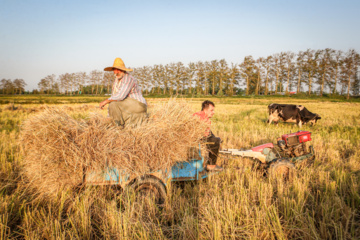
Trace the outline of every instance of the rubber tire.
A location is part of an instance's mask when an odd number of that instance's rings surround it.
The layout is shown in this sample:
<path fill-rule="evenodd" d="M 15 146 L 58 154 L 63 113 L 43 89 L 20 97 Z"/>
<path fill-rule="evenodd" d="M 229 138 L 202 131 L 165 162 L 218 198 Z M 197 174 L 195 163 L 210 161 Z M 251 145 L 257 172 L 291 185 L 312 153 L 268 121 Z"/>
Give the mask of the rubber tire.
<path fill-rule="evenodd" d="M 166 191 L 165 185 L 159 179 L 152 177 L 147 177 L 145 178 L 141 178 L 134 182 L 131 186 L 137 194 L 145 195 L 154 196 L 155 200 L 155 203 L 159 206 L 163 205 L 165 202 L 167 194 Z"/>
<path fill-rule="evenodd" d="M 289 161 L 287 160 L 279 160 L 269 166 L 269 172 L 271 177 L 278 178 L 280 175 L 284 180 L 288 180 L 290 178 L 291 174 L 291 172 L 295 171 L 295 165 Z"/>

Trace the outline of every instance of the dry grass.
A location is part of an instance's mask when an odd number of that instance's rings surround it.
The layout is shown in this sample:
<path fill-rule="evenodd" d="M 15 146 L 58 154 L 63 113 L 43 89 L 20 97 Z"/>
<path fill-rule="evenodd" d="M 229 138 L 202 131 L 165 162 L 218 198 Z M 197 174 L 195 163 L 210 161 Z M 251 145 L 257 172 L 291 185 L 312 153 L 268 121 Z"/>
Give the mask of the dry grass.
<path fill-rule="evenodd" d="M 69 107 L 64 109 L 50 108 L 24 121 L 21 132 L 21 141 L 24 147 L 24 172 L 28 179 L 30 187 L 36 187 L 38 192 L 55 195 L 62 187 L 81 185 L 84 173 L 82 169 L 89 168 L 100 171 L 108 166 L 114 166 L 126 172 L 132 178 L 159 170 L 168 171 L 177 162 L 186 161 L 187 149 L 191 146 L 197 146 L 205 130 L 206 126 L 193 118 L 192 112 L 187 104 L 173 101 L 159 106 L 153 110 L 149 119 L 139 127 L 120 129 L 110 119 L 98 114 L 91 114 L 87 119 L 75 119 L 67 113 Z"/>
<path fill-rule="evenodd" d="M 35 239 L 207 239 L 360 239 L 360 163 L 359 159 L 360 131 L 360 105 L 355 103 L 338 103 L 324 102 L 320 103 L 310 100 L 294 100 L 290 98 L 275 102 L 301 104 L 323 117 L 315 127 L 304 126 L 302 130 L 312 131 L 312 143 L 316 152 L 315 162 L 311 166 L 298 170 L 292 181 L 287 183 L 262 176 L 261 172 L 254 172 L 249 167 L 240 172 L 229 167 L 224 173 L 212 177 L 208 180 L 182 186 L 169 185 L 168 198 L 164 208 L 159 212 L 154 204 L 147 208 L 132 203 L 133 193 L 110 197 L 117 192 L 106 188 L 90 188 L 78 193 L 70 191 L 59 191 L 56 197 L 50 200 L 37 198 L 22 183 L 19 172 L 24 169 L 24 156 L 19 147 L 19 125 L 36 113 L 4 110 L 0 113 L 1 128 L 0 143 L 0 239 L 18 238 Z M 224 148 L 245 148 L 267 142 L 274 142 L 279 135 L 299 130 L 294 124 L 281 123 L 277 126 L 266 126 L 267 106 L 271 101 L 232 99 L 214 99 L 216 105 L 212 128 L 216 134 L 222 138 Z M 77 121 L 88 118 L 89 113 L 77 110 L 82 105 L 72 105 L 65 112 Z M 199 110 L 201 101 L 189 100 L 193 112 Z M 232 166 L 242 166 L 245 162 L 241 159 L 235 159 L 230 162 Z M 158 105 L 156 100 L 150 100 L 152 106 Z"/>

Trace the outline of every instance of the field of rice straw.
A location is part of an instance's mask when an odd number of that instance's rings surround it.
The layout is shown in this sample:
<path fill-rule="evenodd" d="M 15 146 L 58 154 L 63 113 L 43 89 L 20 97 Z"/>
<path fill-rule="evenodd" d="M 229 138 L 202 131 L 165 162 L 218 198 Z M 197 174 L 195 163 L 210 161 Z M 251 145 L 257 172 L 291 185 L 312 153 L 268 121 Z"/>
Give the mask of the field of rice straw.
<path fill-rule="evenodd" d="M 277 126 L 266 124 L 267 116 L 267 105 L 272 102 L 302 104 L 322 118 L 315 127 L 303 126 L 302 130 L 311 131 L 316 157 L 312 165 L 299 168 L 293 178 L 288 182 L 263 176 L 262 172 L 252 171 L 250 167 L 242 171 L 230 168 L 219 174 L 211 177 L 205 181 L 169 186 L 166 204 L 161 210 L 151 201 L 136 202 L 133 192 L 118 194 L 115 188 L 105 187 L 91 187 L 77 191 L 69 189 L 58 191 L 52 199 L 45 197 L 30 188 L 24 176 L 24 152 L 21 147 L 20 136 L 21 123 L 44 110 L 44 104 L 0 105 L 0 239 L 190 239 L 360 239 L 360 103 L 352 102 L 332 102 L 285 98 L 275 100 L 267 99 L 225 99 L 213 98 L 216 105 L 212 125 L 212 131 L 223 139 L 222 148 L 246 148 L 268 142 L 273 142 L 283 134 L 300 130 L 293 124 L 281 123 Z M 93 111 L 105 115 L 106 111 L 100 111 L 95 103 L 47 104 L 51 107 L 62 108 L 75 119 L 86 119 Z M 186 99 L 194 112 L 199 111 L 202 99 Z M 168 101 L 167 99 L 148 99 L 150 111 L 158 105 Z M 249 164 L 239 159 L 229 160 L 222 157 L 221 161 L 231 161 L 229 165 Z"/>

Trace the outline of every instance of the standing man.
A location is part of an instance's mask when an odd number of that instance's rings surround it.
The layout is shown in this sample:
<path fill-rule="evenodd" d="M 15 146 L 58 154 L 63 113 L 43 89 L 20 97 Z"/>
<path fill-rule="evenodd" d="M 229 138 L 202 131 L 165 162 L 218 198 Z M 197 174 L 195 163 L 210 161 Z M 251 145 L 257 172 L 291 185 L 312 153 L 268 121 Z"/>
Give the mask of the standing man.
<path fill-rule="evenodd" d="M 136 126 L 140 125 L 147 117 L 147 105 L 146 101 L 142 95 L 141 91 L 136 79 L 128 73 L 134 70 L 126 68 L 124 63 L 121 58 L 116 58 L 114 62 L 112 67 L 108 67 L 103 70 L 106 71 L 113 71 L 115 78 L 112 88 L 112 92 L 111 97 L 99 103 L 100 108 L 103 109 L 106 104 L 110 104 L 108 109 L 109 115 L 120 127 L 124 128 L 125 125 Z"/>
<path fill-rule="evenodd" d="M 216 164 L 217 158 L 219 151 L 221 139 L 219 137 L 215 137 L 215 136 L 211 131 L 209 126 L 205 134 L 206 145 L 209 151 L 209 154 L 206 169 L 209 171 L 221 171 L 224 169 Z M 214 115 L 214 111 L 215 105 L 214 103 L 208 100 L 207 100 L 202 103 L 202 110 L 193 114 L 196 116 L 211 126 L 211 122 L 210 118 Z"/>

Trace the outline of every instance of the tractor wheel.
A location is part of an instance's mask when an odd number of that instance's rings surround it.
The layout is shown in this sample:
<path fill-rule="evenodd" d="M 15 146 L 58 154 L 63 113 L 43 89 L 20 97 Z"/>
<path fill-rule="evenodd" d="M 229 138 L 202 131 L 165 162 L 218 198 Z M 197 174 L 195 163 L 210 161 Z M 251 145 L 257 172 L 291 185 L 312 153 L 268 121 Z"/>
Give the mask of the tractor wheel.
<path fill-rule="evenodd" d="M 270 165 L 269 171 L 270 175 L 271 176 L 278 179 L 279 178 L 286 180 L 289 180 L 293 174 L 295 170 L 295 165 L 287 160 L 280 160 Z"/>
<path fill-rule="evenodd" d="M 141 203 L 146 202 L 153 201 L 156 205 L 160 206 L 164 204 L 165 203 L 166 195 L 166 189 L 164 185 L 159 179 L 155 178 L 148 177 L 146 178 L 142 178 L 138 180 L 130 186 L 134 189 L 134 190 L 136 194 L 136 201 L 141 204 Z"/>

